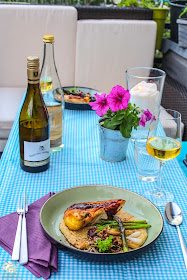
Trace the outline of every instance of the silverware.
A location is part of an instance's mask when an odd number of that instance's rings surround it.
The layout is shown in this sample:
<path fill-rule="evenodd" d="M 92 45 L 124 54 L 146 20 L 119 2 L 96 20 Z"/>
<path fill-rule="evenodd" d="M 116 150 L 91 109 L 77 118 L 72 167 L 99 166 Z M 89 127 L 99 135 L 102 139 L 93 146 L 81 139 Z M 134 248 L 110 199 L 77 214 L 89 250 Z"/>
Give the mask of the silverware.
<path fill-rule="evenodd" d="M 177 204 L 173 202 L 170 202 L 166 204 L 164 211 L 167 222 L 171 225 L 173 225 L 177 227 L 177 229 L 181 246 L 184 259 L 186 267 L 187 270 L 187 248 L 181 232 L 179 225 L 182 223 L 183 219 L 181 210 Z"/>
<path fill-rule="evenodd" d="M 23 215 L 22 213 L 23 217 L 22 226 L 21 239 L 21 243 L 20 256 L 19 261 L 21 265 L 23 265 L 27 263 L 28 261 L 28 254 L 27 237 L 26 221 L 26 217 L 25 215 L 28 211 L 27 195 L 26 195 L 24 191 L 24 200 Z"/>
<path fill-rule="evenodd" d="M 19 195 L 17 210 L 17 212 L 19 216 L 17 228 L 16 233 L 13 249 L 12 256 L 12 260 L 19 260 L 20 248 L 21 233 L 22 223 L 22 213 L 23 211 L 22 206 L 23 204 Z"/>

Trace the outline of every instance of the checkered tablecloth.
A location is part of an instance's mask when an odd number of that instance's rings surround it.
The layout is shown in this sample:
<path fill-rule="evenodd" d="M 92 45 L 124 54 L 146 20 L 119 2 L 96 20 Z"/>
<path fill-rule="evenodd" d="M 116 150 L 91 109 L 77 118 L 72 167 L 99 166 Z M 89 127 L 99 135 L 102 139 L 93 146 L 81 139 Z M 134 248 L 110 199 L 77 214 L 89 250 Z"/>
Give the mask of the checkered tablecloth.
<path fill-rule="evenodd" d="M 51 154 L 50 167 L 46 172 L 33 174 L 22 171 L 19 165 L 18 119 L 18 114 L 17 116 L 4 152 L 2 156 L 0 168 L 0 216 L 10 213 L 16 210 L 18 195 L 25 185 L 26 185 L 30 203 L 51 191 L 56 192 L 76 186 L 90 184 L 101 184 L 117 186 L 131 190 L 142 195 L 147 188 L 152 188 L 154 183 L 144 183 L 137 179 L 136 175 L 132 144 L 130 142 L 128 150 L 127 158 L 124 162 L 114 163 L 106 162 L 100 159 L 99 154 L 99 142 L 97 122 L 98 118 L 94 112 L 90 111 L 76 111 L 66 110 L 65 115 L 65 146 L 62 152 Z M 59 251 L 59 269 L 58 273 L 52 273 L 51 279 L 74 280 L 109 280 L 140 279 L 145 280 L 176 279 L 178 280 L 187 279 L 187 272 L 184 263 L 176 228 L 169 225 L 164 220 L 164 228 L 161 235 L 149 250 L 130 260 L 119 261 L 114 258 L 112 261 L 104 262 L 105 261 L 92 262 L 72 252 L 66 251 Z M 182 209 L 184 216 L 184 221 L 181 227 L 184 238 L 187 244 L 187 180 L 176 159 L 166 162 L 163 173 L 163 187 L 174 193 L 176 201 Z M 11 256 L 0 247 L 0 279 L 8 277 L 6 273 L 2 268 L 4 261 L 11 261 Z M 35 277 L 26 269 L 18 264 L 16 278 L 25 279 L 34 279 Z M 158 208 L 163 215 L 163 206 Z"/>

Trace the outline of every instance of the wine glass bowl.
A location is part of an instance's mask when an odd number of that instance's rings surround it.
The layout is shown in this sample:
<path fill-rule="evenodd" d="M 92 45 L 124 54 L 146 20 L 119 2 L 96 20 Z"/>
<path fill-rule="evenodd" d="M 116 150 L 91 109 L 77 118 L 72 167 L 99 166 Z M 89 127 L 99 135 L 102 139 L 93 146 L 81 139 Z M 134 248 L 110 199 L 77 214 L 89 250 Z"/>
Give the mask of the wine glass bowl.
<path fill-rule="evenodd" d="M 152 192 L 149 191 L 145 193 L 145 196 L 152 200 L 155 205 L 160 206 L 164 206 L 168 202 L 173 201 L 173 195 L 167 191 L 162 189 L 162 169 L 165 162 L 174 158 L 178 156 L 181 150 L 181 114 L 176 111 L 168 109 L 162 109 L 158 112 L 158 116 L 153 115 L 150 124 L 149 129 L 146 146 L 147 151 L 150 155 L 158 160 L 160 164 L 160 168 L 158 180 L 157 189 Z M 159 124 L 157 130 L 157 123 Z"/>

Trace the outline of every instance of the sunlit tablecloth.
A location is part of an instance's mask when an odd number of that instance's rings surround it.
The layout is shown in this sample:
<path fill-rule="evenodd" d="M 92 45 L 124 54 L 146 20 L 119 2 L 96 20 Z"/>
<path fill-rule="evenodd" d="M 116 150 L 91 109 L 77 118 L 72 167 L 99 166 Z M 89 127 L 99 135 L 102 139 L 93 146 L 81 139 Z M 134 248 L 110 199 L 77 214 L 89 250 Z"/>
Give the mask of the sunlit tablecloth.
<path fill-rule="evenodd" d="M 19 165 L 18 116 L 17 116 L 4 152 L 2 156 L 0 167 L 0 216 L 10 213 L 16 210 L 18 195 L 25 185 L 26 186 L 30 203 L 51 191 L 56 192 L 76 186 L 90 184 L 103 184 L 116 186 L 128 189 L 143 195 L 145 190 L 152 188 L 154 183 L 144 183 L 137 179 L 136 174 L 132 143 L 129 144 L 127 158 L 124 162 L 114 163 L 106 162 L 100 159 L 99 154 L 99 142 L 97 122 L 98 118 L 94 112 L 90 111 L 74 111 L 66 110 L 65 115 L 65 146 L 63 151 L 51 155 L 51 164 L 49 169 L 45 172 L 36 174 L 32 174 L 22 171 Z M 58 273 L 52 273 L 51 279 L 76 280 L 107 280 L 142 279 L 146 280 L 155 279 L 176 279 L 178 280 L 187 279 L 187 273 L 184 263 L 176 228 L 168 225 L 164 221 L 164 228 L 162 234 L 150 249 L 137 257 L 137 258 L 120 262 L 114 258 L 113 261 L 105 262 L 104 261 L 92 262 L 81 257 L 72 252 L 66 251 L 59 251 L 59 269 Z M 163 187 L 174 193 L 176 202 L 181 206 L 185 218 L 181 228 L 184 238 L 187 244 L 187 183 L 186 178 L 176 159 L 173 159 L 165 164 L 163 175 Z M 2 268 L 4 261 L 11 261 L 11 256 L 0 247 L 0 279 L 8 277 L 7 273 Z M 34 279 L 35 277 L 26 269 L 18 264 L 16 278 L 25 279 Z M 163 207 L 159 207 L 159 208 L 163 215 Z"/>

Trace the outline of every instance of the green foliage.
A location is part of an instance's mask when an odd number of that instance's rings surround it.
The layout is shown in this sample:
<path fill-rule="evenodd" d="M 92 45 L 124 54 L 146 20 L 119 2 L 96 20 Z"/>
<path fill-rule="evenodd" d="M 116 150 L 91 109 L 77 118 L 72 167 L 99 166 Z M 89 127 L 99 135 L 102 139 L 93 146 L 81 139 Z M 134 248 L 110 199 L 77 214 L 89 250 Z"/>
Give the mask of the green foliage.
<path fill-rule="evenodd" d="M 180 19 L 186 12 L 187 14 L 187 7 L 185 7 L 181 14 L 179 16 Z"/>
<path fill-rule="evenodd" d="M 166 5 L 168 8 L 168 3 L 166 2 L 165 1 L 163 6 L 163 1 L 159 1 L 158 0 L 156 5 L 154 0 L 139 0 L 141 1 L 137 0 L 120 0 L 122 1 L 118 4 L 116 5 L 119 7 L 136 7 L 147 8 L 151 9 L 156 7 L 163 8 L 161 7 L 166 8 Z"/>
<path fill-rule="evenodd" d="M 139 0 L 141 1 L 133 0 L 121 0 L 121 2 L 116 6 L 123 7 L 139 7 L 150 8 L 154 6 L 155 6 L 155 2 L 152 0 Z"/>
<path fill-rule="evenodd" d="M 112 244 L 113 236 L 110 236 L 104 240 L 99 239 L 98 238 L 97 243 L 96 245 L 99 250 L 99 252 L 103 252 L 103 253 L 108 251 L 110 247 Z"/>
<path fill-rule="evenodd" d="M 120 0 L 122 1 L 118 4 L 116 5 L 119 7 L 139 7 L 139 2 L 138 4 L 137 0 Z"/>
<path fill-rule="evenodd" d="M 103 127 L 104 127 L 108 129 L 116 130 L 120 130 L 121 133 L 124 138 L 129 138 L 131 137 L 131 133 L 133 128 L 136 129 L 139 125 L 140 118 L 138 116 L 140 112 L 138 111 L 136 106 L 129 103 L 127 108 L 125 109 L 127 110 L 118 110 L 117 112 L 113 112 L 113 114 L 110 109 L 103 117 L 104 119 L 106 116 L 105 122 L 104 120 Z"/>

